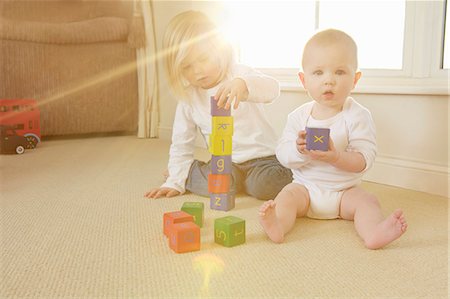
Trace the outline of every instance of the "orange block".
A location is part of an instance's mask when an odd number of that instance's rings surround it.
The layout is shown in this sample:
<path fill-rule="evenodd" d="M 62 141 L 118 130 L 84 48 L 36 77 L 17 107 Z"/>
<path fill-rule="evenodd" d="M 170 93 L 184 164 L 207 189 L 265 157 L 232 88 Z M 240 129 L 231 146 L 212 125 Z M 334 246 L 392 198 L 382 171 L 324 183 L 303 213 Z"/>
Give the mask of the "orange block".
<path fill-rule="evenodd" d="M 211 193 L 228 193 L 230 188 L 230 175 L 228 174 L 209 174 L 208 177 L 208 192 Z"/>
<path fill-rule="evenodd" d="M 170 231 L 169 240 L 169 247 L 177 253 L 181 253 L 200 250 L 200 227 L 193 222 L 184 222 L 182 223 L 177 223 L 173 224 Z"/>
<path fill-rule="evenodd" d="M 173 211 L 175 212 L 170 212 L 164 213 L 163 220 L 163 229 L 164 235 L 169 236 L 170 228 L 171 230 L 172 225 L 176 223 L 189 222 L 194 222 L 194 220 L 193 216 L 183 211 Z"/>

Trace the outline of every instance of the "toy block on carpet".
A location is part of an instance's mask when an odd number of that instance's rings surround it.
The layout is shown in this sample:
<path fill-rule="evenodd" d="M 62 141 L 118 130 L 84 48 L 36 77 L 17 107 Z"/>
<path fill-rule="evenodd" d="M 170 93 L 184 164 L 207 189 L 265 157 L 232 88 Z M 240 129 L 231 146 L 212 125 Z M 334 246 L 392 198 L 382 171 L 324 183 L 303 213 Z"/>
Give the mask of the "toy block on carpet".
<path fill-rule="evenodd" d="M 193 216 L 194 220 L 194 221 L 200 228 L 203 227 L 204 217 L 204 204 L 201 202 L 184 202 L 182 206 L 181 211 L 183 211 Z"/>
<path fill-rule="evenodd" d="M 234 216 L 228 216 L 224 217 L 215 219 L 214 227 L 215 237 L 215 242 L 224 246 L 228 247 L 232 247 L 241 244 L 245 243 L 245 220 Z"/>
<path fill-rule="evenodd" d="M 164 235 L 169 236 L 169 233 L 173 224 L 187 222 L 194 222 L 194 217 L 191 215 L 183 211 L 172 211 L 174 212 L 170 212 L 164 213 L 163 218 L 163 231 Z"/>
<path fill-rule="evenodd" d="M 173 224 L 170 231 L 169 240 L 169 247 L 177 253 L 181 253 L 200 250 L 200 227 L 193 222 L 184 222 L 182 223 L 177 223 Z"/>
<path fill-rule="evenodd" d="M 214 193 L 210 194 L 210 208 L 216 210 L 228 211 L 234 208 L 235 206 L 235 198 L 234 194 L 228 193 Z"/>

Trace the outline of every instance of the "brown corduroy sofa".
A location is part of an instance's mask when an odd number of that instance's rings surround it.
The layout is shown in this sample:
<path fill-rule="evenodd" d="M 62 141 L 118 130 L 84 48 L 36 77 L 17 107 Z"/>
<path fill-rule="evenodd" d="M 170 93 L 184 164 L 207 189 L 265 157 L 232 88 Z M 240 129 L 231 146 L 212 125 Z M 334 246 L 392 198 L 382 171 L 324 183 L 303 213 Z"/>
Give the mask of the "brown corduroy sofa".
<path fill-rule="evenodd" d="M 129 1 L 84 1 L 80 0 L 48 1 L 7 1 L 0 1 L 0 98 L 33 98 L 38 101 L 41 112 L 41 135 L 46 136 L 116 132 L 135 132 L 137 128 L 138 108 L 138 92 L 136 68 L 136 49 L 128 41 L 131 33 L 130 27 L 133 11 L 133 3 Z"/>

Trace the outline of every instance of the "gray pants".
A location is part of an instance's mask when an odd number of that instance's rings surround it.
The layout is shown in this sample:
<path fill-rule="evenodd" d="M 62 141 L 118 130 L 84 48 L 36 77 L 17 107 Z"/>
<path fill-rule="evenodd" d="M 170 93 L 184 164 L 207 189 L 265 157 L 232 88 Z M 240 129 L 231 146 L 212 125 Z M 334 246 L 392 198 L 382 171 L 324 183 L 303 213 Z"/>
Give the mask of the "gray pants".
<path fill-rule="evenodd" d="M 242 192 L 246 193 L 261 200 L 267 200 L 274 199 L 284 186 L 292 182 L 292 174 L 291 170 L 286 168 L 279 163 L 275 156 L 266 157 L 254 159 L 238 164 L 233 163 L 232 168 L 230 193 L 235 194 Z M 210 161 L 206 162 L 194 160 L 189 173 L 186 183 L 186 190 L 202 196 L 209 197 L 208 188 L 208 176 L 211 168 Z"/>

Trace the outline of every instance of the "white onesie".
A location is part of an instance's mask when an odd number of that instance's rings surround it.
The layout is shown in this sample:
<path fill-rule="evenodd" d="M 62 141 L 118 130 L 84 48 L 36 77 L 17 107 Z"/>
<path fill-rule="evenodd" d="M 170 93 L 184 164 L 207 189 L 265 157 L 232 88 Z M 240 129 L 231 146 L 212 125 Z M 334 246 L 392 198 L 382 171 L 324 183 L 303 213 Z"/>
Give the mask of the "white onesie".
<path fill-rule="evenodd" d="M 293 182 L 303 185 L 308 189 L 310 196 L 310 209 L 306 215 L 313 218 L 328 219 L 338 218 L 341 197 L 345 190 L 360 183 L 363 173 L 371 167 L 376 155 L 376 136 L 374 123 L 369 111 L 353 99 L 349 97 L 344 104 L 343 111 L 328 120 L 316 120 L 311 117 L 311 112 L 314 102 L 309 102 L 301 106 L 289 114 L 287 123 L 276 150 L 277 157 L 281 164 L 293 170 Z M 312 160 L 307 156 L 300 154 L 296 147 L 296 141 L 299 131 L 304 130 L 306 126 L 313 127 L 330 128 L 330 137 L 338 151 L 353 151 L 361 153 L 366 160 L 366 167 L 362 172 L 356 173 L 340 170 L 326 162 Z"/>

